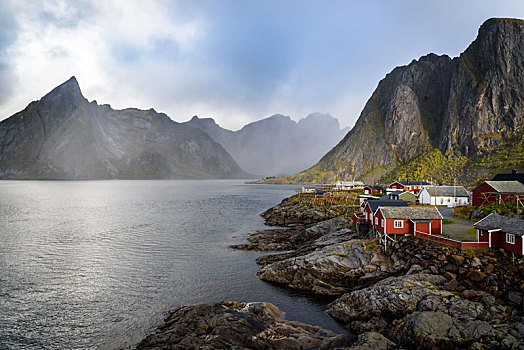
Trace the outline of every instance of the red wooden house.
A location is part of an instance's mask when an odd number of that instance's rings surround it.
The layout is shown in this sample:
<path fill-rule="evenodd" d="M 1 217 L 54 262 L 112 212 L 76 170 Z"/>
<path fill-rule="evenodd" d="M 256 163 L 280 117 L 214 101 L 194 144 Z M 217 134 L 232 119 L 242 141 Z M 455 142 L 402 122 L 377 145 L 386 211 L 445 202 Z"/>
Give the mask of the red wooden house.
<path fill-rule="evenodd" d="M 364 188 L 364 194 L 369 195 L 379 194 L 383 194 L 384 192 L 384 188 L 380 186 L 367 186 L 365 187 Z"/>
<path fill-rule="evenodd" d="M 492 204 L 509 203 L 513 203 L 524 200 L 524 185 L 518 181 L 486 181 L 473 190 L 472 199 L 472 206 L 480 206 Z"/>
<path fill-rule="evenodd" d="M 524 246 L 523 242 L 524 230 L 524 220 L 502 216 L 491 212 L 488 216 L 474 224 L 474 226 L 477 230 L 477 240 L 480 242 L 489 242 L 489 248 L 502 248 L 507 251 L 520 255 L 524 255 Z"/>
<path fill-rule="evenodd" d="M 380 207 L 374 216 L 373 224 L 376 230 L 388 234 L 414 234 L 415 231 L 430 234 L 442 234 L 442 216 L 436 207 Z"/>
<path fill-rule="evenodd" d="M 417 194 L 422 190 L 423 186 L 429 185 L 429 183 L 425 181 L 396 181 L 394 182 L 388 186 L 388 189 L 391 190 L 395 191 L 397 190 L 401 190 L 413 193 L 416 195 Z"/>

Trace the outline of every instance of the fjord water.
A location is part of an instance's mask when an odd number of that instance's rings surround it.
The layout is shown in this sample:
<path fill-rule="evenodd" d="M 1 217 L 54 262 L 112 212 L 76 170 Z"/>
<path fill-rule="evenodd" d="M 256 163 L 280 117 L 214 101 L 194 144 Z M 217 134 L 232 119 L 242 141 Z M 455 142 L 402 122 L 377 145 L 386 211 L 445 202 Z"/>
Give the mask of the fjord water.
<path fill-rule="evenodd" d="M 27 349 L 54 348 L 87 349 L 132 347 L 160 324 L 167 312 L 183 305 L 227 300 L 272 302 L 286 312 L 286 318 L 322 326 L 343 333 L 339 325 L 323 312 L 326 303 L 260 281 L 256 276 L 257 266 L 254 259 L 261 253 L 232 250 L 229 245 L 243 242 L 248 234 L 264 227 L 260 213 L 295 192 L 293 186 L 249 185 L 237 180 L 189 181 L 0 181 L 0 348 Z"/>

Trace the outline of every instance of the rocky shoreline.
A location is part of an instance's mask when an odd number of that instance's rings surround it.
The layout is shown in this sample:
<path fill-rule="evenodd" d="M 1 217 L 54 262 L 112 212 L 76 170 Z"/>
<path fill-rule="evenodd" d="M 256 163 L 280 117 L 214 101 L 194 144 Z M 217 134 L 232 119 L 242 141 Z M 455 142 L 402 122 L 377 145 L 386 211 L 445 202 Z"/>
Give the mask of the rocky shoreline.
<path fill-rule="evenodd" d="M 248 239 L 249 243 L 237 245 L 232 248 L 272 252 L 258 258 L 257 263 L 261 265 L 258 275 L 261 279 L 291 288 L 316 294 L 339 297 L 328 306 L 327 313 L 345 325 L 357 338 L 351 339 L 320 328 L 280 319 L 280 310 L 267 303 L 241 303 L 229 302 L 211 305 L 196 305 L 179 309 L 169 317 L 157 333 L 148 337 L 139 345 L 139 349 L 152 348 L 190 349 L 195 348 L 239 348 L 276 349 L 280 348 L 367 349 L 413 348 L 420 349 L 524 349 L 524 320 L 523 316 L 524 262 L 522 258 L 513 258 L 497 251 L 480 251 L 462 252 L 450 247 L 437 245 L 414 237 L 401 237 L 384 251 L 374 238 L 358 238 L 352 229 L 349 217 L 340 215 L 340 209 L 331 207 L 308 208 L 295 198 L 290 198 L 262 214 L 268 225 L 280 227 L 254 233 Z"/>

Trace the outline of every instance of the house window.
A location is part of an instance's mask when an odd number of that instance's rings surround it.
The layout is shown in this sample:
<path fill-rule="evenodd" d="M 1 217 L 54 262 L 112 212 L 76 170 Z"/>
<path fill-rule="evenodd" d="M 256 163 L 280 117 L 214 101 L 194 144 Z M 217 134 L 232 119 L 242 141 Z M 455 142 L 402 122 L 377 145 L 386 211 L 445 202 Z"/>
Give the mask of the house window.
<path fill-rule="evenodd" d="M 397 228 L 403 228 L 403 221 L 401 220 L 395 220 L 394 223 L 394 227 Z"/>
<path fill-rule="evenodd" d="M 515 244 L 515 236 L 514 234 L 506 233 L 506 243 L 513 244 Z"/>
<path fill-rule="evenodd" d="M 381 226 L 384 227 L 385 225 L 385 221 L 383 218 L 381 221 Z"/>
<path fill-rule="evenodd" d="M 367 212 L 363 213 L 365 214 L 365 218 L 367 221 L 368 217 L 368 213 Z"/>
<path fill-rule="evenodd" d="M 378 219 L 379 218 L 375 217 L 375 225 L 378 225 Z"/>

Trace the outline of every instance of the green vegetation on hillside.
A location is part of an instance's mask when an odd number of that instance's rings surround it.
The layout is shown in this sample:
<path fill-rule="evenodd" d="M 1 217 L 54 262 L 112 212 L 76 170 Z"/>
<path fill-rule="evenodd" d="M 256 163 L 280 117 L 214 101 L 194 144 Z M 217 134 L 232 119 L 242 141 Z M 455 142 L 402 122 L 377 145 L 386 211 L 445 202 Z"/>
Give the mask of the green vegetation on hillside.
<path fill-rule="evenodd" d="M 436 182 L 446 184 L 453 183 L 453 179 L 459 176 L 462 169 L 467 162 L 467 158 L 463 156 L 444 156 L 441 151 L 437 149 L 432 149 L 434 150 L 422 154 L 407 164 L 399 166 L 395 176 L 399 179 L 407 179 L 412 181 L 421 180 L 427 180 L 432 179 Z"/>

